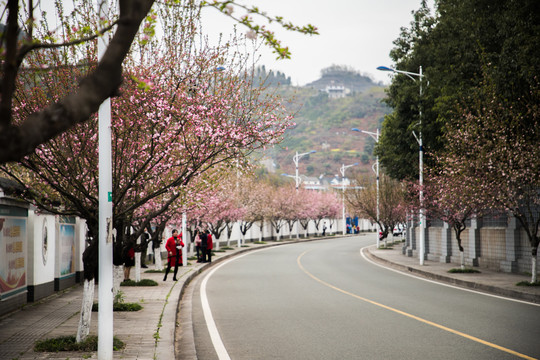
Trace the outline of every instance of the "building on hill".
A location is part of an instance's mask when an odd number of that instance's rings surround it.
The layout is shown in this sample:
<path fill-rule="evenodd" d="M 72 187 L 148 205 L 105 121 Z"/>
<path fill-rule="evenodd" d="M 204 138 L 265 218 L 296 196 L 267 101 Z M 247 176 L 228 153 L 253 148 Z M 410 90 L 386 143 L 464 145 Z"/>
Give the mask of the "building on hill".
<path fill-rule="evenodd" d="M 351 89 L 346 88 L 343 86 L 327 86 L 324 90 L 328 95 L 331 99 L 343 98 L 352 91 L 349 90 Z"/>
<path fill-rule="evenodd" d="M 340 189 L 344 187 L 346 188 L 350 187 L 351 183 L 351 182 L 347 177 L 343 178 L 341 176 L 337 175 L 336 175 L 330 182 L 331 187 L 338 189 Z"/>
<path fill-rule="evenodd" d="M 301 181 L 302 186 L 306 189 L 309 190 L 327 190 L 321 182 L 319 178 L 315 177 L 311 177 L 303 175 L 300 175 Z"/>
<path fill-rule="evenodd" d="M 334 65 L 332 66 L 321 70 L 321 78 L 306 85 L 306 87 L 312 87 L 322 92 L 326 92 L 332 98 L 339 98 L 344 97 L 353 92 L 363 92 L 375 86 L 379 85 L 367 76 L 362 75 L 353 69 L 343 66 Z"/>

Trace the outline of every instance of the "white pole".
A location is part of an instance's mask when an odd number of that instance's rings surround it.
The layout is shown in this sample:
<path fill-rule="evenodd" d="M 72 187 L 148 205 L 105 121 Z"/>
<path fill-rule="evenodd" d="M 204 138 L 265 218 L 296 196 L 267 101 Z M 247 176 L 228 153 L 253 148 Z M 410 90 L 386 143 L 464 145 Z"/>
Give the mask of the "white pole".
<path fill-rule="evenodd" d="M 298 168 L 299 156 L 297 151 L 296 154 L 293 158 L 293 160 L 295 164 L 295 178 L 296 192 L 298 193 L 300 181 L 299 178 L 299 170 Z M 300 225 L 299 220 L 297 220 L 296 227 L 296 236 L 298 240 L 299 238 L 299 234 L 300 228 L 299 230 Z"/>
<path fill-rule="evenodd" d="M 422 130 L 422 94 L 422 67 L 420 66 L 419 70 L 420 78 L 420 95 L 419 118 L 420 123 L 419 136 L 419 180 L 420 190 L 419 194 L 420 208 L 420 240 L 419 257 L 419 261 L 420 265 L 424 265 L 425 249 L 425 230 L 426 226 L 423 205 L 423 153 Z"/>
<path fill-rule="evenodd" d="M 98 115 L 99 119 L 99 194 L 99 276 L 98 299 L 99 303 L 98 320 L 98 359 L 103 360 L 113 360 L 113 252 L 112 229 L 112 167 L 111 144 L 111 112 L 110 99 L 106 99 L 100 107 Z M 98 60 L 102 57 L 107 47 L 108 41 L 105 35 L 98 38 Z M 100 4 L 100 16 L 107 16 L 108 8 L 106 0 Z"/>
<path fill-rule="evenodd" d="M 343 204 L 342 209 L 343 229 L 343 235 L 346 235 L 346 225 L 345 206 L 345 200 L 344 195 L 345 187 L 344 183 L 345 179 L 345 166 L 346 165 L 342 164 L 341 172 L 342 176 L 342 202 Z"/>
<path fill-rule="evenodd" d="M 182 230 L 181 228 L 182 234 L 182 241 L 184 242 L 185 246 L 182 250 L 182 257 L 183 265 L 187 267 L 187 253 L 188 245 L 187 224 L 187 214 L 184 212 L 182 215 Z"/>
<path fill-rule="evenodd" d="M 377 194 L 377 248 L 381 247 L 380 246 L 380 238 L 379 234 L 381 230 L 379 223 L 380 221 L 380 196 L 379 175 L 379 157 L 377 154 L 376 161 L 376 184 L 377 190 L 376 188 Z M 376 143 L 378 143 L 379 137 L 379 129 L 377 128 L 376 136 L 375 141 L 376 139 Z"/>
<path fill-rule="evenodd" d="M 146 255 L 141 253 L 143 252 L 135 252 L 135 280 L 136 282 L 140 282 L 141 280 L 141 256 L 145 256 Z M 139 245 L 141 244 L 141 237 L 138 237 L 136 242 L 138 246 Z"/>
<path fill-rule="evenodd" d="M 419 218 L 420 223 L 419 256 L 420 265 L 424 265 L 425 249 L 425 232 L 426 224 L 423 206 L 423 192 L 422 188 L 423 184 L 423 153 L 422 130 L 422 98 L 423 94 L 422 83 L 423 77 L 422 66 L 419 67 L 419 73 L 415 73 L 411 72 L 398 70 L 383 66 L 381 66 L 376 69 L 384 71 L 391 71 L 397 73 L 404 74 L 416 82 L 415 77 L 418 77 L 420 82 L 420 95 L 419 102 L 420 100 L 419 113 L 419 126 L 420 124 L 419 137 L 417 137 L 413 130 L 413 135 L 414 135 L 419 144 L 419 183 L 420 187 L 419 196 L 420 205 Z"/>
<path fill-rule="evenodd" d="M 295 165 L 295 178 L 296 190 L 298 193 L 299 185 L 299 170 L 298 168 L 299 156 L 297 151 L 296 154 L 294 158 L 293 158 Z"/>

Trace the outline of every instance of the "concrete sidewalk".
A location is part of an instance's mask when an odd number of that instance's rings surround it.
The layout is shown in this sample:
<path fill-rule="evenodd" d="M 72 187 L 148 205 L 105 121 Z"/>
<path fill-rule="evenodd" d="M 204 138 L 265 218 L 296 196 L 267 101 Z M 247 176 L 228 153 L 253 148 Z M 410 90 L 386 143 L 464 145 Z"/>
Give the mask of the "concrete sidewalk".
<path fill-rule="evenodd" d="M 143 306 L 142 310 L 135 312 L 114 312 L 114 319 L 113 323 L 115 336 L 127 344 L 123 350 L 114 352 L 114 359 L 142 359 L 146 360 L 157 359 L 174 359 L 174 340 L 178 306 L 185 284 L 211 264 L 188 261 L 189 265 L 179 268 L 176 282 L 172 281 L 173 273 L 169 274 L 167 281 L 163 281 L 164 273 L 144 273 L 145 269 L 141 269 L 141 279 L 151 279 L 157 282 L 159 286 L 143 287 L 121 286 L 125 303 L 137 302 Z M 21 309 L 0 317 L 0 360 L 51 359 L 97 359 L 97 352 L 63 352 L 53 353 L 33 352 L 35 341 L 62 336 L 76 336 L 82 302 L 83 288 L 80 284 L 66 290 L 37 302 L 26 305 Z M 266 246 L 257 244 L 249 243 L 249 247 L 238 248 L 216 253 L 212 259 L 214 263 L 242 252 Z M 93 312 L 90 334 L 97 335 L 97 312 Z M 98 301 L 98 284 L 95 288 L 95 301 Z M 148 269 L 154 269 L 151 264 Z M 132 268 L 132 279 L 134 274 Z"/>
<path fill-rule="evenodd" d="M 390 250 L 377 249 L 375 245 L 365 249 L 364 254 L 369 258 L 385 266 L 426 278 L 462 287 L 497 295 L 540 304 L 540 286 L 516 286 L 517 283 L 531 280 L 531 276 L 527 275 L 513 274 L 495 271 L 482 268 L 474 268 L 481 273 L 448 273 L 450 269 L 459 268 L 460 265 L 426 260 L 424 261 L 424 265 L 419 265 L 419 259 L 414 257 L 409 257 L 402 254 L 402 244 L 397 244 Z"/>
<path fill-rule="evenodd" d="M 153 279 L 160 285 L 152 287 L 121 287 L 126 302 L 139 302 L 143 307 L 142 311 L 135 312 L 114 312 L 114 334 L 126 344 L 125 350 L 114 352 L 114 359 L 170 360 L 175 358 L 175 334 L 179 301 L 185 288 L 185 284 L 211 264 L 202 264 L 191 261 L 189 265 L 180 268 L 177 282 L 172 281 L 172 274 L 168 275 L 168 280 L 164 282 L 162 273 L 141 273 L 141 279 Z M 34 344 L 37 340 L 67 335 L 76 335 L 82 298 L 82 286 L 78 285 L 63 292 L 51 296 L 0 318 L 0 359 L 12 360 L 43 359 L 97 359 L 97 352 L 84 353 L 76 352 L 42 353 L 33 351 Z M 480 274 L 449 274 L 448 270 L 456 265 L 426 261 L 424 266 L 420 266 L 417 259 L 407 257 L 401 254 L 401 245 L 396 245 L 394 250 L 379 250 L 372 246 L 366 249 L 365 254 L 372 259 L 384 265 L 433 279 L 513 298 L 540 303 L 540 287 L 519 287 L 514 285 L 519 281 L 530 280 L 530 276 L 501 273 L 482 269 Z M 295 238 L 293 241 L 270 242 L 266 245 L 249 243 L 249 247 L 237 248 L 223 252 L 216 252 L 213 263 L 218 262 L 242 252 L 260 248 L 296 242 Z M 93 313 L 91 334 L 97 334 L 97 313 Z M 96 285 L 96 300 L 98 298 Z M 307 240 L 317 240 L 321 238 Z"/>

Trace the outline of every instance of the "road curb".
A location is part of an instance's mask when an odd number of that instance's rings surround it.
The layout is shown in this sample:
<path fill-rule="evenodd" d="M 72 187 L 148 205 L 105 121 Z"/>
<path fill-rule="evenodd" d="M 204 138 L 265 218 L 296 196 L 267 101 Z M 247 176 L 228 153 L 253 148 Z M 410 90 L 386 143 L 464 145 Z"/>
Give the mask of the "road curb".
<path fill-rule="evenodd" d="M 469 289 L 486 292 L 487 293 L 530 302 L 540 304 L 540 296 L 535 295 L 514 290 L 506 289 L 491 285 L 459 279 L 448 276 L 433 273 L 408 266 L 396 263 L 373 254 L 368 246 L 363 253 L 372 260 L 404 272 L 411 273 L 432 280 L 439 281 L 453 285 Z"/>

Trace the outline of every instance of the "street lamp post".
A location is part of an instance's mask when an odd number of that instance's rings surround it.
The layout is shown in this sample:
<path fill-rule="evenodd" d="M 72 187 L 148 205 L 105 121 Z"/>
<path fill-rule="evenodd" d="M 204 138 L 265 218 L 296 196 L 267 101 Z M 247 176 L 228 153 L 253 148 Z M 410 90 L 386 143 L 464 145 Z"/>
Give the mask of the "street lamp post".
<path fill-rule="evenodd" d="M 112 165 L 111 124 L 111 105 L 109 97 L 100 105 L 98 113 L 98 120 L 99 136 L 98 140 L 99 158 L 99 182 L 98 197 L 99 201 L 98 210 L 99 218 L 98 222 L 99 230 L 98 242 L 99 248 L 98 252 L 99 266 L 98 270 L 99 276 L 98 292 L 99 300 L 98 323 L 98 349 L 97 354 L 99 359 L 108 360 L 113 360 L 113 291 L 113 243 L 112 224 L 113 220 L 112 201 Z M 107 35 L 98 37 L 98 58 L 100 62 L 108 45 Z M 108 10 L 107 1 L 102 1 L 99 5 L 100 15 L 105 16 Z"/>
<path fill-rule="evenodd" d="M 296 191 L 298 192 L 301 181 L 299 175 L 299 170 L 298 168 L 299 160 L 303 157 L 309 154 L 315 153 L 317 151 L 313 150 L 311 151 L 299 154 L 297 151 L 296 154 L 293 158 L 293 159 L 295 166 L 295 175 L 282 174 L 282 176 L 291 177 L 295 179 L 295 183 Z M 297 220 L 296 225 L 296 237 L 299 238 L 299 224 Z"/>
<path fill-rule="evenodd" d="M 376 211 L 377 227 L 377 240 L 376 245 L 378 249 L 380 246 L 380 235 L 381 229 L 379 224 L 380 220 L 380 204 L 379 175 L 379 157 L 377 154 L 376 159 L 375 167 L 374 171 L 376 175 L 376 185 L 377 207 Z M 370 135 L 374 139 L 377 144 L 379 140 L 379 131 L 378 127 L 376 133 L 371 132 L 362 130 L 355 128 L 350 129 L 352 130 Z"/>
<path fill-rule="evenodd" d="M 418 137 L 413 130 L 413 133 L 419 145 L 419 183 L 420 189 L 419 194 L 420 208 L 419 213 L 420 227 L 420 236 L 419 257 L 420 265 L 424 265 L 425 249 L 425 230 L 426 226 L 423 205 L 423 153 L 422 130 L 422 106 L 419 107 L 419 133 Z M 383 71 L 388 71 L 406 75 L 414 81 L 419 80 L 419 87 L 420 99 L 422 99 L 423 93 L 422 81 L 424 76 L 422 72 L 422 66 L 419 67 L 419 73 L 398 70 L 380 65 L 377 69 Z"/>
<path fill-rule="evenodd" d="M 358 165 L 358 163 L 353 163 L 355 164 L 348 165 L 342 164 L 342 166 L 340 170 L 342 177 L 342 182 L 341 180 L 342 186 L 342 201 L 343 205 L 342 209 L 343 227 L 343 235 L 346 235 L 346 224 L 345 203 L 344 193 L 345 189 L 345 170 L 350 167 Z"/>
<path fill-rule="evenodd" d="M 295 172 L 296 186 L 296 190 L 298 191 L 300 183 L 299 172 L 298 163 L 299 165 L 299 160 L 303 157 L 309 154 L 315 153 L 317 151 L 313 150 L 312 151 L 304 153 L 298 154 L 298 152 L 296 152 L 296 154 L 293 158 L 293 160 L 295 164 Z"/>

